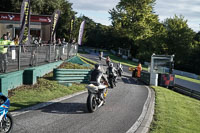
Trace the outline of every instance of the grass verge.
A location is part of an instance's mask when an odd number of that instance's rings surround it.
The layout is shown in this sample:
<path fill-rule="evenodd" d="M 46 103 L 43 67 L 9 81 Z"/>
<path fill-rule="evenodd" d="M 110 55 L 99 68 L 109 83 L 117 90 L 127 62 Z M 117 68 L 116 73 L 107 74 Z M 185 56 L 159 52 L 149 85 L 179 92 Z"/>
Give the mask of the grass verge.
<path fill-rule="evenodd" d="M 155 89 L 156 95 L 156 99 L 155 110 L 154 119 L 151 125 L 150 133 L 199 133 L 200 131 L 199 125 L 200 121 L 200 112 L 199 114 L 200 106 L 200 101 L 180 94 L 165 88 L 161 87 L 152 87 Z"/>
<path fill-rule="evenodd" d="M 32 86 L 23 86 L 19 88 L 13 90 L 9 92 L 10 94 L 9 98 L 11 103 L 11 105 L 9 109 L 11 111 L 17 110 L 31 106 L 39 103 L 46 102 L 50 100 L 65 96 L 80 91 L 85 90 L 85 85 L 83 84 L 73 84 L 72 86 L 68 87 L 59 84 L 55 81 L 51 81 L 43 78 L 39 78 L 41 79 L 38 79 L 38 83 Z"/>
<path fill-rule="evenodd" d="M 178 75 L 176 75 L 176 79 L 177 78 L 185 80 L 196 83 L 200 84 L 200 80 L 190 78 Z"/>
<path fill-rule="evenodd" d="M 59 68 L 64 69 L 91 69 L 94 67 L 88 64 L 88 66 L 81 65 L 72 63 L 65 62 L 63 63 L 59 66 Z"/>
<path fill-rule="evenodd" d="M 68 87 L 60 84 L 56 81 L 53 81 L 53 72 L 50 73 L 46 75 L 42 77 L 44 78 L 39 78 L 36 84 L 34 85 L 25 85 L 9 91 L 10 106 L 9 111 L 19 110 L 20 109 L 24 108 L 29 107 L 36 104 L 45 102 L 61 97 L 75 93 L 81 91 L 86 90 L 85 86 L 87 85 L 83 84 L 72 84 L 72 86 Z M 58 68 L 73 69 L 88 69 L 88 67 L 86 66 L 81 66 L 77 64 L 69 63 L 64 63 Z"/>
<path fill-rule="evenodd" d="M 112 62 L 117 63 L 121 62 L 121 64 L 131 67 L 135 67 L 134 68 L 138 66 L 138 63 L 128 60 L 126 60 L 117 56 L 113 55 L 114 54 L 109 54 L 109 56 Z M 142 69 L 143 67 L 143 70 L 148 71 L 148 67 L 143 65 Z"/>

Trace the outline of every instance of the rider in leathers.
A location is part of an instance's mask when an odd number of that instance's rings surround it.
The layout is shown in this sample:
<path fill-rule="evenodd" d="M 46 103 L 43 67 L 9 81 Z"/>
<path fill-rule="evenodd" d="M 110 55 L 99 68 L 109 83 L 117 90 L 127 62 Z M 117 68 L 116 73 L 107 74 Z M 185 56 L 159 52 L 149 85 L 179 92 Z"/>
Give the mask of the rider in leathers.
<path fill-rule="evenodd" d="M 92 72 L 91 74 L 90 83 L 95 85 L 96 86 L 100 86 L 101 84 L 101 79 L 102 79 L 106 82 L 107 82 L 105 77 L 103 76 L 103 72 L 101 72 L 100 67 L 100 65 L 99 64 L 95 64 L 95 68 Z M 103 99 L 103 95 L 104 89 L 102 89 L 100 93 L 100 97 L 102 101 Z"/>
<path fill-rule="evenodd" d="M 113 63 L 110 63 L 109 67 L 107 68 L 107 72 L 106 72 L 108 76 L 108 78 L 115 78 L 114 79 L 115 84 L 117 81 L 116 82 L 117 78 L 117 71 L 115 67 L 114 68 Z M 115 77 L 113 77 L 113 76 L 114 76 Z"/>

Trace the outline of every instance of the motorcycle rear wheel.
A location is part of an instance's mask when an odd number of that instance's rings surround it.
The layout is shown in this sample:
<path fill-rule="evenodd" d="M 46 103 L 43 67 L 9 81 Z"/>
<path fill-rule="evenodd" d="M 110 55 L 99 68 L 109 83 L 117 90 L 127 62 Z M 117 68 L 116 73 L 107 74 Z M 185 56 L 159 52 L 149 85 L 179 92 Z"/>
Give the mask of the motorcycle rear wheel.
<path fill-rule="evenodd" d="M 114 88 L 114 84 L 112 79 L 110 79 L 109 82 L 111 88 Z"/>
<path fill-rule="evenodd" d="M 95 111 L 96 111 L 97 107 L 96 97 L 95 94 L 89 94 L 87 100 L 87 107 L 89 112 L 91 113 Z"/>

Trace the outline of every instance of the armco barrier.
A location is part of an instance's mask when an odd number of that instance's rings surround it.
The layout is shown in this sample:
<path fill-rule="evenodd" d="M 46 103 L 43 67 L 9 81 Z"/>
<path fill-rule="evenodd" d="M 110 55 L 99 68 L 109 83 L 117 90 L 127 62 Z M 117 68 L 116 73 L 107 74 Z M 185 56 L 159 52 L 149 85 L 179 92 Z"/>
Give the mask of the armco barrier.
<path fill-rule="evenodd" d="M 18 72 L 13 72 L 1 75 L 0 76 L 0 89 L 1 93 L 2 93 L 7 96 L 8 96 L 8 90 L 10 90 L 17 87 L 22 85 L 23 83 L 23 71 L 16 71 Z"/>
<path fill-rule="evenodd" d="M 146 84 L 149 85 L 150 83 L 150 73 L 145 71 L 142 71 L 141 74 L 140 80 Z"/>
<path fill-rule="evenodd" d="M 5 74 L 0 75 L 0 92 L 7 96 L 8 96 L 8 90 L 10 90 L 20 86 L 24 84 L 35 84 L 37 81 L 37 77 L 41 77 L 46 74 L 52 71 L 54 67 L 55 68 L 57 67 L 64 61 L 59 61 L 57 62 L 48 64 L 40 66 L 27 69 L 15 72 L 13 72 Z"/>
<path fill-rule="evenodd" d="M 51 63 L 44 65 L 36 67 L 34 67 L 27 69 L 24 70 L 23 77 L 24 77 L 23 84 L 30 85 L 35 84 L 37 81 L 37 77 L 41 77 L 50 72 L 55 68 L 57 68 L 61 63 L 62 65 L 63 61 L 59 61 L 57 62 Z"/>
<path fill-rule="evenodd" d="M 89 77 L 91 70 L 89 69 L 55 69 L 54 68 L 53 73 L 54 80 L 58 81 L 60 83 L 88 83 L 89 81 Z"/>

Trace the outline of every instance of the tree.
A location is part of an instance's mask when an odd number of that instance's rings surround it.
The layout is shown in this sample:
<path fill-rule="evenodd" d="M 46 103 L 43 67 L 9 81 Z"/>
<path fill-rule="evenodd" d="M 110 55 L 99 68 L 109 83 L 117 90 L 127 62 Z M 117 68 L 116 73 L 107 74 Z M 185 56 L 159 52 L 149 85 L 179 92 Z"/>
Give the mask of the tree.
<path fill-rule="evenodd" d="M 134 53 L 138 54 L 137 52 L 139 48 L 141 43 L 140 42 L 153 36 L 155 31 L 154 30 L 155 24 L 159 23 L 158 21 L 158 17 L 153 12 L 153 7 L 155 0 L 121 0 L 116 7 L 109 11 L 109 12 L 111 16 L 112 24 L 116 30 L 118 30 L 123 36 L 123 38 L 129 38 L 126 40 L 132 40 L 132 43 L 129 43 L 127 47 L 131 47 L 132 51 L 132 55 L 134 55 Z M 137 49 L 133 49 L 133 47 L 135 48 Z"/>
<path fill-rule="evenodd" d="M 191 50 L 194 44 L 194 41 L 195 33 L 192 29 L 188 27 L 187 20 L 184 20 L 184 17 L 182 16 L 179 17 L 175 15 L 173 18 L 169 18 L 164 21 L 164 23 L 163 23 L 167 31 L 166 43 L 167 45 L 167 53 L 170 54 L 175 54 L 175 57 L 176 67 L 183 70 L 185 65 L 187 64 L 187 58 L 190 56 L 186 56 L 184 55 L 189 55 L 191 54 Z"/>

